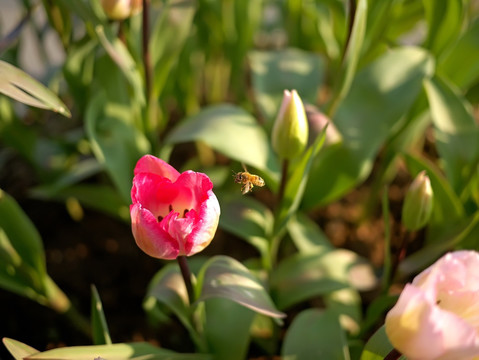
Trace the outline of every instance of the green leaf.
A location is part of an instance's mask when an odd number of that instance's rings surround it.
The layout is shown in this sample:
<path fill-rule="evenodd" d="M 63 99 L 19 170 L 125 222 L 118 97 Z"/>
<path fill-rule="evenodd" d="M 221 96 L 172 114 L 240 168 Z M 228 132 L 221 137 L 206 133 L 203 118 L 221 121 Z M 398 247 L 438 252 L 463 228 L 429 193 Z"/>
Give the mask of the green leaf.
<path fill-rule="evenodd" d="M 369 339 L 361 356 L 360 360 L 383 360 L 393 349 L 392 345 L 390 344 L 389 340 L 386 335 L 384 325 L 378 330 L 377 330 L 373 336 Z"/>
<path fill-rule="evenodd" d="M 5 346 L 10 353 L 15 359 L 16 360 L 23 360 L 23 359 L 36 353 L 39 351 L 30 346 L 13 339 L 7 338 L 6 337 L 2 339 Z"/>
<path fill-rule="evenodd" d="M 34 225 L 14 199 L 2 190 L 0 190 L 0 227 L 5 233 L 21 260 L 37 273 L 38 278 L 41 279 L 46 275 L 46 270 L 44 250 L 42 240 L 37 230 Z"/>
<path fill-rule="evenodd" d="M 215 256 L 208 261 L 202 268 L 198 276 L 196 291 L 199 294 L 198 301 L 203 301 L 212 298 L 222 298 L 230 300 L 259 313 L 278 319 L 285 317 L 285 314 L 277 310 L 263 286 L 259 281 L 243 264 L 232 258 L 225 256 Z"/>
<path fill-rule="evenodd" d="M 344 57 L 342 67 L 340 70 L 340 77 L 336 83 L 333 96 L 333 100 L 328 112 L 329 117 L 334 115 L 338 106 L 347 95 L 350 90 L 356 71 L 362 48 L 366 30 L 368 4 L 367 0 L 358 0 L 356 7 L 356 11 L 354 17 L 354 21 L 353 25 Z"/>
<path fill-rule="evenodd" d="M 358 290 L 351 288 L 345 288 L 324 295 L 324 301 L 328 310 L 335 313 L 339 316 L 340 323 L 343 329 L 347 331 L 349 334 L 356 335 L 359 333 L 361 321 L 362 321 L 362 308 L 361 297 Z"/>
<path fill-rule="evenodd" d="M 479 129 L 473 116 L 471 106 L 451 88 L 437 78 L 429 80 L 426 79 L 424 83 L 428 98 L 435 131 L 436 146 L 438 150 L 450 184 L 456 193 L 460 195 L 467 186 L 471 176 L 475 173 L 479 156 Z"/>
<path fill-rule="evenodd" d="M 282 261 L 271 275 L 270 284 L 272 295 L 279 309 L 285 309 L 306 300 L 346 288 L 351 287 L 363 290 L 372 288 L 377 282 L 371 266 L 352 251 L 341 249 L 332 249 L 328 247 L 318 248 L 314 251 L 296 254 Z"/>
<path fill-rule="evenodd" d="M 44 109 L 48 109 L 59 113 L 67 117 L 71 117 L 71 113 L 63 102 L 49 89 L 23 71 L 8 63 L 0 60 L 0 93 L 3 94 L 28 105 Z"/>
<path fill-rule="evenodd" d="M 69 199 L 77 199 L 82 205 L 120 219 L 126 222 L 130 222 L 130 215 L 128 206 L 118 192 L 118 191 L 109 185 L 90 184 L 84 183 L 86 184 L 71 185 L 63 189 L 53 189 L 48 186 L 41 186 L 31 190 L 31 194 L 34 198 L 51 200 L 66 201 Z"/>
<path fill-rule="evenodd" d="M 104 344 L 111 345 L 112 343 L 108 327 L 103 309 L 103 306 L 100 297 L 96 288 L 93 284 L 91 287 L 92 292 L 91 305 L 91 313 L 92 331 L 93 341 L 95 345 L 99 345 Z"/>
<path fill-rule="evenodd" d="M 462 35 L 454 45 L 439 59 L 438 68 L 438 74 L 443 75 L 452 82 L 462 89 L 466 89 L 477 82 L 479 78 L 479 63 L 477 60 L 479 57 L 479 19 L 476 19 L 472 24 Z"/>
<path fill-rule="evenodd" d="M 181 322 L 191 333 L 195 332 L 193 325 L 191 322 L 189 317 L 190 311 L 188 307 L 188 296 L 184 281 L 182 277 L 179 269 L 176 263 L 173 263 L 166 266 L 156 274 L 149 284 L 148 290 L 145 298 L 144 305 L 148 311 L 152 311 L 155 306 L 157 301 L 178 317 Z"/>
<path fill-rule="evenodd" d="M 104 165 L 126 204 L 130 203 L 130 194 L 133 175 L 133 170 L 138 159 L 150 150 L 150 146 L 144 134 L 137 130 L 132 121 L 133 114 L 129 105 L 120 103 L 110 102 L 105 93 L 101 91 L 92 99 L 88 107 L 86 115 L 86 130 L 89 138 L 92 144 L 92 149 L 98 161 Z"/>
<path fill-rule="evenodd" d="M 245 240 L 257 249 L 262 256 L 267 256 L 268 248 L 268 242 L 267 240 L 270 236 L 273 226 L 273 216 L 270 210 L 263 204 L 253 198 L 241 196 L 242 197 L 231 197 L 226 199 L 222 199 L 221 208 L 220 227 Z"/>
<path fill-rule="evenodd" d="M 135 99 L 135 103 L 139 105 L 145 104 L 145 100 L 143 84 L 143 80 L 139 71 L 131 55 L 123 42 L 119 38 L 114 36 L 109 30 L 101 25 L 99 25 L 94 28 L 100 42 L 110 57 L 122 72 L 131 87 L 130 92 L 131 97 Z"/>
<path fill-rule="evenodd" d="M 299 212 L 289 220 L 287 227 L 290 235 L 299 252 L 306 253 L 310 251 L 313 251 L 319 247 L 333 247 L 329 240 L 319 227 L 317 223 L 313 221 L 310 217 L 300 212 Z"/>
<path fill-rule="evenodd" d="M 437 6 L 437 3 L 433 0 L 423 0 L 425 14 L 425 18 L 428 24 L 428 34 L 424 46 L 436 54 L 441 53 L 446 47 L 454 42 L 460 32 L 463 25 L 463 0 L 451 0 L 444 3 L 444 6 Z"/>
<path fill-rule="evenodd" d="M 233 159 L 254 167 L 265 172 L 271 176 L 277 178 L 279 173 L 279 168 L 278 161 L 272 149 L 267 136 L 263 129 L 251 115 L 239 107 L 227 104 L 222 104 L 208 107 L 193 116 L 186 119 L 169 134 L 165 140 L 166 144 L 173 144 L 192 141 L 202 141 L 206 143 L 216 150 Z"/>
<path fill-rule="evenodd" d="M 325 67 L 323 59 L 319 56 L 315 54 L 296 49 L 286 49 L 286 50 L 270 52 L 262 51 L 254 51 L 249 54 L 249 61 L 251 65 L 252 77 L 252 84 L 255 94 L 255 99 L 258 104 L 260 110 L 267 123 L 271 124 L 279 110 L 282 100 L 284 90 L 297 90 L 300 95 L 303 102 L 316 103 L 319 88 L 322 83 L 324 75 Z"/>
<path fill-rule="evenodd" d="M 346 335 L 340 325 L 338 317 L 334 312 L 315 309 L 309 309 L 303 311 L 295 317 L 285 336 L 284 342 L 281 353 L 283 360 L 292 359 L 311 360 L 326 359 L 349 360 L 350 358 Z"/>
<path fill-rule="evenodd" d="M 196 8 L 195 2 L 185 2 L 181 0 L 170 0 L 163 3 L 163 7 L 158 17 L 149 40 L 149 47 L 151 50 L 151 59 L 154 70 L 154 74 L 153 93 L 155 98 L 159 97 L 170 73 L 173 66 L 177 63 L 179 55 L 184 46 L 191 29 Z"/>
<path fill-rule="evenodd" d="M 334 123 L 343 138 L 343 143 L 325 148 L 319 155 L 310 175 L 303 202 L 306 209 L 328 203 L 340 197 L 366 178 L 370 173 L 375 158 L 380 148 L 395 129 L 402 124 L 401 118 L 405 115 L 416 99 L 422 87 L 422 80 L 433 73 L 433 61 L 428 53 L 419 48 L 405 47 L 392 50 L 358 73 L 347 96 L 339 106 L 335 116 Z"/>
<path fill-rule="evenodd" d="M 250 330 L 255 314 L 255 312 L 246 307 L 242 306 L 237 303 L 224 298 L 212 298 L 205 301 L 206 312 L 204 328 L 210 351 L 216 359 L 243 360 L 247 358 L 247 354 L 250 338 Z"/>
<path fill-rule="evenodd" d="M 24 359 L 61 360 L 81 360 L 100 357 L 101 358 L 111 360 L 120 360 L 133 359 L 139 357 L 150 359 L 150 356 L 154 355 L 154 359 L 162 359 L 166 360 L 175 359 L 189 359 L 188 354 L 175 354 L 173 351 L 159 348 L 147 343 L 120 343 L 120 344 L 85 346 L 77 346 L 58 348 L 34 354 L 27 357 Z"/>

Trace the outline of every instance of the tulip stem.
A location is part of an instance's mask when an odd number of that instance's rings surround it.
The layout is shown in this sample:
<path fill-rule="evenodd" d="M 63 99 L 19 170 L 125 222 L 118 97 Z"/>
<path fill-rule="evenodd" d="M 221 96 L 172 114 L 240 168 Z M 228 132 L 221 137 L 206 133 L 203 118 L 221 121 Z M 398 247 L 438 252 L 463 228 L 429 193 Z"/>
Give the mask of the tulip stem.
<path fill-rule="evenodd" d="M 278 191 L 278 195 L 277 206 L 281 206 L 281 203 L 283 199 L 286 185 L 288 177 L 289 160 L 288 159 L 284 159 L 282 163 L 282 171 L 281 175 L 280 186 Z"/>
<path fill-rule="evenodd" d="M 144 67 L 145 75 L 145 79 L 146 97 L 148 103 L 151 95 L 151 90 L 152 68 L 149 47 L 149 4 L 150 0 L 143 0 L 142 23 L 142 52 Z"/>
<path fill-rule="evenodd" d="M 385 360 L 395 360 L 399 359 L 402 355 L 398 350 L 394 349 L 388 353 L 384 359 Z"/>
<path fill-rule="evenodd" d="M 189 268 L 186 256 L 178 256 L 177 259 L 180 269 L 182 276 L 184 280 L 188 295 L 190 305 L 191 304 L 195 301 L 195 299 L 191 278 L 191 272 Z"/>
<path fill-rule="evenodd" d="M 412 234 L 410 231 L 406 231 L 402 239 L 400 247 L 398 251 L 398 254 L 392 266 L 391 273 L 390 272 L 391 277 L 391 281 L 395 281 L 394 280 L 397 276 L 398 269 L 400 264 L 404 259 L 406 257 L 407 247 L 410 242 L 412 238 Z"/>

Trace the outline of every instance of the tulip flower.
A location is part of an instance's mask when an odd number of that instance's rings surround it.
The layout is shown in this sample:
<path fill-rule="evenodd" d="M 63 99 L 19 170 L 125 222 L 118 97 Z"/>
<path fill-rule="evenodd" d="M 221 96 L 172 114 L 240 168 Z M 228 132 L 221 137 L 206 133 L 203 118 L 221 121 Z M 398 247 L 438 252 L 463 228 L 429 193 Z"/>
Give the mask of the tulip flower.
<path fill-rule="evenodd" d="M 220 210 L 218 201 L 212 190 L 213 185 L 207 175 L 189 170 L 180 174 L 177 170 L 162 160 L 150 155 L 146 155 L 137 162 L 134 172 L 133 186 L 131 192 L 132 204 L 130 208 L 133 235 L 138 246 L 147 254 L 153 257 L 163 259 L 174 259 L 180 256 L 190 256 L 203 250 L 211 242 L 218 225 Z"/>
<path fill-rule="evenodd" d="M 413 181 L 406 194 L 402 210 L 402 220 L 403 224 L 408 230 L 413 231 L 418 230 L 426 225 L 431 216 L 433 208 L 433 193 L 429 177 L 427 176 L 425 171 L 421 171 Z"/>
<path fill-rule="evenodd" d="M 122 20 L 134 15 L 140 12 L 142 8 L 142 0 L 101 0 L 101 4 L 106 14 L 110 19 L 115 20 Z"/>
<path fill-rule="evenodd" d="M 417 276 L 411 284 L 407 284 L 401 294 L 396 304 L 389 312 L 386 317 L 385 326 L 386 333 L 392 345 L 410 360 L 414 360 L 479 359 L 479 253 L 472 251 L 456 251 L 445 255 L 434 264 Z"/>
<path fill-rule="evenodd" d="M 283 100 L 277 117 L 272 130 L 272 145 L 277 154 L 284 159 L 291 159 L 299 155 L 305 150 L 308 139 L 308 124 L 304 107 L 301 99 L 295 89 L 291 91 L 285 90 Z"/>

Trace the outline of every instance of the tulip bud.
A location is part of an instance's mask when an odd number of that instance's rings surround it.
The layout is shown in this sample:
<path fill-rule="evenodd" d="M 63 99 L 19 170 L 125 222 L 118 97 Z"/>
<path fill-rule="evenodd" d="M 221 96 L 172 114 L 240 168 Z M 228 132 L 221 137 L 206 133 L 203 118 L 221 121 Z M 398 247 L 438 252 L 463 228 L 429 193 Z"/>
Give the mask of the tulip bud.
<path fill-rule="evenodd" d="M 433 206 L 433 193 L 429 178 L 424 171 L 419 173 L 410 186 L 406 194 L 402 210 L 402 221 L 405 227 L 410 231 L 414 231 L 424 227 L 431 217 Z"/>
<path fill-rule="evenodd" d="M 281 107 L 272 130 L 272 145 L 277 154 L 284 159 L 291 159 L 301 154 L 305 149 L 308 139 L 308 125 L 303 103 L 296 90 L 289 91 L 285 90 Z"/>
<path fill-rule="evenodd" d="M 115 20 L 123 20 L 140 12 L 142 8 L 142 0 L 101 0 L 101 4 L 106 14 L 110 19 Z"/>

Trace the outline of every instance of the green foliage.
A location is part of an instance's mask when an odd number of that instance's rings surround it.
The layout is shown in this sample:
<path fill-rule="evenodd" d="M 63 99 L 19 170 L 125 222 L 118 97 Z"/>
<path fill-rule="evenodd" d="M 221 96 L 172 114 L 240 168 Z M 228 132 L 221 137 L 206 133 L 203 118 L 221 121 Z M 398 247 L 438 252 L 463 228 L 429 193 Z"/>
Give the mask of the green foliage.
<path fill-rule="evenodd" d="M 94 345 L 39 351 L 8 337 L 3 342 L 14 358 L 71 359 L 98 356 L 107 359 L 244 359 L 250 356 L 281 356 L 285 359 L 383 359 L 392 349 L 380 322 L 395 300 L 389 291 L 392 284 L 401 285 L 450 249 L 479 249 L 479 132 L 477 108 L 479 104 L 479 13 L 470 1 L 451 0 L 439 7 L 434 0 L 328 1 L 282 0 L 175 0 L 147 1 L 148 28 L 141 13 L 119 22 L 108 19 L 99 1 L 43 0 L 36 8 L 46 13 L 42 20 L 29 21 L 35 10 L 27 0 L 17 6 L 28 14 L 0 43 L 0 98 L 0 166 L 6 175 L 10 158 L 23 158 L 34 175 L 21 196 L 85 206 L 128 223 L 133 170 L 138 159 L 146 153 L 157 155 L 179 169 L 202 171 L 211 177 L 221 208 L 218 236 L 230 248 L 248 243 L 257 253 L 241 262 L 228 254 L 192 260 L 194 299 L 190 299 L 178 265 L 165 263 L 151 281 L 143 304 L 151 321 L 160 325 L 177 320 L 186 330 L 199 354 L 181 354 L 142 343 L 113 344 L 98 291 L 92 287 L 91 326 L 78 314 L 67 297 L 48 274 L 42 239 L 17 200 L 0 189 L 0 287 L 55 309 L 92 337 Z M 310 137 L 305 152 L 283 163 L 272 149 L 271 130 L 285 90 L 296 90 L 307 107 Z M 423 230 L 405 236 L 398 215 L 402 195 L 389 199 L 394 189 L 403 190 L 420 171 L 427 171 L 434 194 L 433 211 Z M 355 251 L 357 243 L 347 243 L 348 249 L 334 247 L 327 234 L 324 213 L 334 220 L 347 218 L 344 204 L 359 198 L 356 217 L 347 221 L 352 234 L 362 226 L 383 221 L 385 234 L 362 243 L 369 255 L 378 241 L 384 249 L 383 264 L 375 252 L 374 265 Z M 17 37 L 25 23 L 31 23 L 39 51 L 28 59 L 45 69 L 36 79 L 23 70 L 25 39 Z M 231 172 L 248 171 L 263 178 L 266 186 L 255 186 L 252 193 L 243 196 Z M 61 59 L 54 63 L 45 48 L 48 29 L 56 36 Z M 398 256 L 396 245 L 409 237 L 419 239 L 413 244 L 404 243 Z M 368 340 L 371 329 L 380 329 Z"/>

